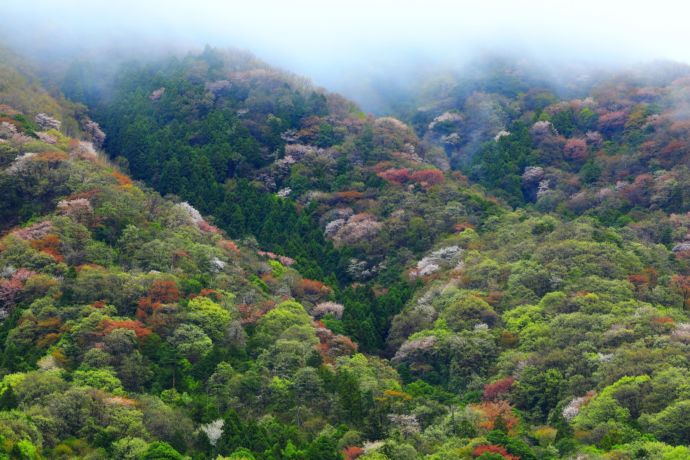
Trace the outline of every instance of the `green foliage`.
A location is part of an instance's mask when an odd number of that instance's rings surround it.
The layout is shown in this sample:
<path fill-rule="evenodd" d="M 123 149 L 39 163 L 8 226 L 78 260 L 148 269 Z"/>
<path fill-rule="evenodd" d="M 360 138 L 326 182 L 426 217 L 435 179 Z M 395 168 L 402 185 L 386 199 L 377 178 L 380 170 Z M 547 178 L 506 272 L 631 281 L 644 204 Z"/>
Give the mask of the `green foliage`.
<path fill-rule="evenodd" d="M 690 406 L 690 401 L 686 400 L 682 400 L 669 405 L 660 412 L 656 414 L 643 417 L 640 421 L 660 440 L 666 442 L 672 445 L 677 445 L 682 444 L 687 437 L 690 429 L 690 423 L 687 418 L 687 411 Z"/>
<path fill-rule="evenodd" d="M 229 311 L 221 307 L 220 305 L 205 297 L 196 297 L 189 301 L 187 307 L 188 311 L 187 316 L 189 321 L 200 327 L 208 336 L 217 341 L 222 339 L 229 324 L 231 319 L 231 315 Z"/>
<path fill-rule="evenodd" d="M 100 389 L 108 392 L 117 394 L 122 392 L 122 383 L 114 374 L 114 372 L 106 369 L 90 369 L 86 370 L 76 370 L 72 375 L 74 384 L 80 386 L 87 386 Z"/>
<path fill-rule="evenodd" d="M 681 246 L 690 229 L 686 206 L 683 135 L 671 134 L 668 102 L 640 103 L 639 98 L 657 98 L 651 82 L 638 92 L 635 81 L 592 90 L 592 99 L 565 101 L 497 61 L 486 79 L 463 78 L 439 103 L 444 113 L 414 115 L 422 140 L 397 119 L 365 117 L 350 104 L 246 56 L 206 49 L 202 53 L 120 68 L 112 88 L 84 81 L 100 71 L 73 65 L 65 89 L 87 103 L 108 132 L 107 150 L 130 172 L 171 199 L 137 185 L 102 158 L 85 153 L 65 134 L 51 131 L 55 145 L 37 139 L 31 111 L 8 119 L 29 140 L 0 142 L 0 309 L 0 458 L 131 458 L 338 459 L 367 451 L 360 459 L 553 458 L 688 458 L 689 365 L 685 278 L 690 269 Z M 8 74 L 22 104 L 53 104 L 32 82 Z M 447 160 L 433 143 L 445 137 L 443 148 L 471 179 L 496 192 L 514 211 L 456 172 L 432 173 Z M 343 310 L 316 320 L 310 314 L 326 301 L 344 305 Z M 681 91 L 684 78 L 663 83 L 660 94 Z M 208 217 L 202 219 L 179 199 L 188 201 Z M 67 123 L 70 106 L 57 102 Z M 37 155 L 17 160 L 29 148 Z"/>
<path fill-rule="evenodd" d="M 339 255 L 324 239 L 309 213 L 299 213 L 292 202 L 262 192 L 243 178 L 252 170 L 268 165 L 271 159 L 266 153 L 282 149 L 281 131 L 298 128 L 304 117 L 326 115 L 326 98 L 316 93 L 306 94 L 295 85 L 288 83 L 277 89 L 260 80 L 246 84 L 235 83 L 215 94 L 205 91 L 204 81 L 211 82 L 220 75 L 210 61 L 218 62 L 219 68 L 257 66 L 257 61 L 241 61 L 247 57 L 236 56 L 237 62 L 227 62 L 227 56 L 216 50 L 208 49 L 205 54 L 143 66 L 133 65 L 122 69 L 107 107 L 99 101 L 94 104 L 99 119 L 108 133 L 106 150 L 125 158 L 134 177 L 145 180 L 164 194 L 173 193 L 197 206 L 204 213 L 213 212 L 217 222 L 235 238 L 253 234 L 266 249 L 296 258 L 305 276 L 322 279 L 337 271 Z M 318 141 L 323 146 L 339 140 L 328 124 L 321 124 Z M 245 123 L 237 111 L 246 104 L 252 123 Z M 149 100 L 149 94 L 158 88 L 166 88 L 160 100 Z M 232 187 L 224 187 L 227 179 L 238 178 Z M 201 68 L 205 75 L 189 76 Z M 81 81 L 81 85 L 92 85 L 92 81 Z M 253 126 L 254 122 L 268 126 Z"/>
<path fill-rule="evenodd" d="M 142 456 L 142 460 L 183 460 L 184 457 L 171 446 L 164 442 L 152 442 L 143 454 Z"/>
<path fill-rule="evenodd" d="M 522 196 L 521 176 L 525 168 L 534 163 L 534 154 L 530 146 L 530 140 L 527 127 L 518 123 L 510 129 L 512 135 L 502 138 L 497 142 L 487 143 L 472 161 L 471 172 L 471 177 L 480 183 L 503 192 L 500 196 L 506 199 L 512 206 L 524 203 Z"/>

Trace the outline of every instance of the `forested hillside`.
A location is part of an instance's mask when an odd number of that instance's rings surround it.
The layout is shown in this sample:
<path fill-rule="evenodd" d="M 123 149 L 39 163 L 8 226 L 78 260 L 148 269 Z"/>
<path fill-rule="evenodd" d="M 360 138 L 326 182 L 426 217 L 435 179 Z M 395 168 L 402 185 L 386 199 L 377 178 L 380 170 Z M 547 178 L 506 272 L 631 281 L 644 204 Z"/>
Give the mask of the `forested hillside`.
<path fill-rule="evenodd" d="M 311 86 L 306 80 L 281 72 L 244 53 L 206 48 L 203 53 L 149 63 L 124 65 L 114 78 L 111 92 L 93 91 L 87 72 L 75 65 L 68 73 L 67 95 L 93 94 L 93 115 L 108 133 L 104 147 L 117 163 L 164 194 L 173 193 L 214 217 L 213 222 L 236 238 L 254 235 L 262 249 L 288 255 L 297 261 L 296 267 L 303 275 L 322 281 L 337 291 L 337 298 L 347 306 L 340 328 L 368 351 L 381 350 L 393 315 L 399 312 L 414 288 L 400 273 L 439 238 L 480 223 L 487 216 L 500 211 L 496 202 L 469 187 L 464 177 L 446 173 L 447 160 L 442 151 L 420 141 L 408 127 L 394 118 L 374 118 L 361 113 L 352 103 Z"/>
<path fill-rule="evenodd" d="M 554 212 L 569 217 L 587 214 L 607 225 L 620 227 L 632 223 L 656 242 L 671 243 L 670 227 L 664 215 L 685 213 L 690 209 L 686 195 L 688 147 L 687 139 L 689 66 L 679 64 L 659 62 L 624 70 L 601 72 L 577 67 L 569 77 L 557 83 L 544 77 L 547 70 L 525 66 L 509 60 L 490 60 L 474 75 L 457 75 L 438 82 L 428 82 L 424 91 L 410 98 L 408 108 L 399 115 L 411 121 L 420 136 L 444 148 L 456 167 L 514 206 L 532 205 L 541 212 Z M 660 219 L 664 224 L 652 231 Z"/>
<path fill-rule="evenodd" d="M 236 452 L 235 458 L 251 458 L 250 450 L 261 458 L 340 458 L 341 443 L 361 442 L 355 428 L 381 431 L 372 415 L 380 403 L 368 398 L 401 388 L 397 373 L 383 361 L 357 354 L 357 346 L 348 338 L 330 331 L 318 318 L 341 316 L 343 307 L 329 301 L 331 290 L 299 275 L 291 266 L 295 260 L 250 246 L 238 246 L 185 202 L 174 203 L 140 187 L 92 149 L 92 144 L 70 139 L 55 130 L 44 132 L 17 114 L 2 120 L 0 187 L 7 198 L 3 212 L 21 217 L 18 227 L 4 219 L 0 244 L 0 301 L 2 349 L 0 391 L 0 450 L 6 458 L 182 458 L 181 452 L 201 458 Z"/>
<path fill-rule="evenodd" d="M 97 80 L 84 60 L 68 69 L 60 85 L 66 96 L 45 89 L 21 61 L 6 65 L 0 85 L 0 409 L 0 458 L 329 460 L 393 460 L 689 459 L 690 353 L 690 219 L 685 208 L 685 66 L 666 66 L 654 73 L 597 76 L 558 84 L 502 62 L 411 96 L 396 118 L 365 115 L 354 104 L 244 54 L 207 48 L 203 52 L 152 61 L 127 63 Z"/>

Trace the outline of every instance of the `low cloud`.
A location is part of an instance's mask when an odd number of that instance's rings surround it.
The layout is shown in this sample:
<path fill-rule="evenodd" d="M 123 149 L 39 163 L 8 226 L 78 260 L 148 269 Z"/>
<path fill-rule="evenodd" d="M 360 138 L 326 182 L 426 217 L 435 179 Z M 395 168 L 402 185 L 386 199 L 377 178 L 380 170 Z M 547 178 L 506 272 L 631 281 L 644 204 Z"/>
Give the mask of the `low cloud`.
<path fill-rule="evenodd" d="M 186 1 L 153 1 L 5 0 L 0 17 L 0 38 L 5 43 L 35 57 L 46 58 L 98 55 L 107 50 L 114 56 L 127 56 L 132 53 L 179 51 L 199 48 L 206 44 L 250 50 L 270 63 L 309 77 L 318 84 L 375 105 L 376 87 L 382 79 L 403 87 L 406 79 L 422 70 L 456 66 L 481 53 L 499 53 L 559 64 L 575 61 L 616 64 L 662 59 L 690 62 L 690 30 L 685 23 L 690 7 L 678 1 L 634 2 L 583 0 L 577 2 L 528 0 L 519 2 L 506 0 L 467 1 L 433 0 L 416 1 L 368 0 L 332 1 L 300 0 L 287 2 L 265 0 L 239 1 L 204 0 Z"/>

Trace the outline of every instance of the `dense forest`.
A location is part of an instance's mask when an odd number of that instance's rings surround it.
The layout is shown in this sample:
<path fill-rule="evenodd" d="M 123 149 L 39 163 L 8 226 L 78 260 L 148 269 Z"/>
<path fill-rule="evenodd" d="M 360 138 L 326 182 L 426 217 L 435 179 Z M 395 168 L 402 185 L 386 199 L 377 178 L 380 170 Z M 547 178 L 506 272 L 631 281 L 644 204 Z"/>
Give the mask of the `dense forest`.
<path fill-rule="evenodd" d="M 0 64 L 0 398 L 0 458 L 328 460 L 409 460 L 689 459 L 690 357 L 690 198 L 687 193 L 690 128 L 687 109 L 690 69 L 674 63 L 598 74 L 588 80 L 547 81 L 536 68 L 504 60 L 480 62 L 437 85 L 429 81 L 394 106 L 394 116 L 365 115 L 355 104 L 243 53 L 206 47 L 204 51 L 101 68 L 83 59 L 49 74 L 4 50 Z"/>
<path fill-rule="evenodd" d="M 76 63 L 65 76 L 66 95 L 91 104 L 93 115 L 108 133 L 104 146 L 116 163 L 163 194 L 173 194 L 190 202 L 233 238 L 255 237 L 262 249 L 295 258 L 295 269 L 334 288 L 339 301 L 347 306 L 341 328 L 367 351 L 381 351 L 392 319 L 410 297 L 414 287 L 400 276 L 403 269 L 430 248 L 439 237 L 454 233 L 459 223 L 478 224 L 486 217 L 498 211 L 498 207 L 479 191 L 468 189 L 463 177 L 444 174 L 448 162 L 440 149 L 419 140 L 409 127 L 392 118 L 374 118 L 366 115 L 340 96 L 324 93 L 298 77 L 278 71 L 243 53 L 227 53 L 207 47 L 203 53 L 146 64 L 125 64 L 113 79 L 113 90 L 105 92 L 94 89 L 88 66 Z"/>

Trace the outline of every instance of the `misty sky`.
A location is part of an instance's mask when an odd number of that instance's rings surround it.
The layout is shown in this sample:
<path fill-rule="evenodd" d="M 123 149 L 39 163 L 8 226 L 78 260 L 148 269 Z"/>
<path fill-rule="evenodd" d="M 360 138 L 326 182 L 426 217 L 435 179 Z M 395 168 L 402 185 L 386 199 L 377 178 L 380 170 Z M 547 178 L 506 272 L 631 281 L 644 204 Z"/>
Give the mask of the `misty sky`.
<path fill-rule="evenodd" d="M 544 0 L 426 0 L 422 1 L 364 0 L 331 1 L 325 0 L 239 0 L 165 0 L 0 0 L 0 37 L 20 42 L 28 49 L 41 53 L 77 49 L 81 51 L 141 44 L 182 48 L 199 47 L 207 43 L 219 47 L 231 46 L 249 50 L 271 63 L 304 75 L 324 86 L 338 90 L 345 80 L 405 69 L 427 63 L 454 62 L 485 52 L 520 53 L 530 57 L 564 60 L 574 59 L 604 62 L 637 62 L 660 58 L 690 62 L 690 28 L 686 24 L 690 8 L 678 0 L 658 0 L 651 2 L 595 0 L 548 1 Z"/>

